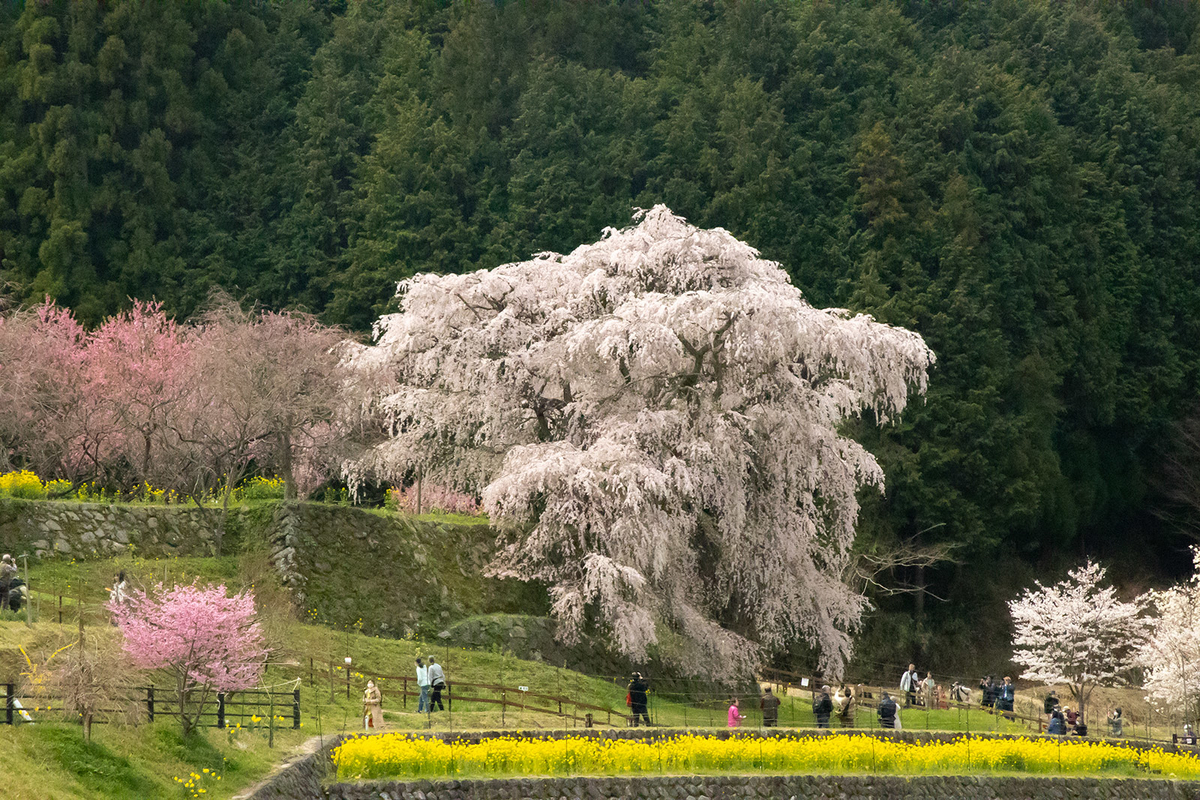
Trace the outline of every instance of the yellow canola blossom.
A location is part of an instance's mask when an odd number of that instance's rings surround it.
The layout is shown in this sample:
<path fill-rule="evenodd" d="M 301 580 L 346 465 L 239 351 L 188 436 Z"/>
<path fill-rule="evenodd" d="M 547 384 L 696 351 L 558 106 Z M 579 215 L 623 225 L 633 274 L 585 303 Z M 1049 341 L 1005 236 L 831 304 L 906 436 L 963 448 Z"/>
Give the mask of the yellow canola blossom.
<path fill-rule="evenodd" d="M 1128 776 L 1151 773 L 1184 779 L 1200 779 L 1200 759 L 1192 755 L 1130 749 L 1101 742 L 1040 739 L 975 739 L 964 736 L 950 742 L 908 743 L 858 735 L 834 735 L 825 737 L 762 739 L 753 736 L 724 739 L 688 734 L 655 741 L 576 738 L 549 740 L 506 737 L 485 740 L 477 744 L 451 744 L 400 733 L 351 738 L 334 751 L 341 775 L 363 778 L 493 775 L 590 775 L 732 773 L 843 773 L 950 774 L 974 772 Z"/>

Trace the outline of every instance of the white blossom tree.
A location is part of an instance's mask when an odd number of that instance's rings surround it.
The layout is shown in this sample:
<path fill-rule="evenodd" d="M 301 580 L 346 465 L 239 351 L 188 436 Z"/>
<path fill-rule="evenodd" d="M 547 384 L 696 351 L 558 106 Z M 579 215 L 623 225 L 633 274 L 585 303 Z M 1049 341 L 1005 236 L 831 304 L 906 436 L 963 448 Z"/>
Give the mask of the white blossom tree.
<path fill-rule="evenodd" d="M 1025 668 L 1020 677 L 1049 685 L 1066 684 L 1081 714 L 1085 713 L 1090 695 L 1096 686 L 1124 684 L 1129 670 L 1136 666 L 1136 649 L 1144 636 L 1145 622 L 1141 615 L 1145 605 L 1141 597 L 1133 602 L 1118 601 L 1114 587 L 1100 587 L 1107 570 L 1090 560 L 1082 567 L 1073 571 L 1066 579 L 1052 586 L 1039 584 L 1008 605 L 1015 625 L 1014 660 Z"/>
<path fill-rule="evenodd" d="M 1186 719 L 1193 719 L 1200 701 L 1200 610 L 1196 606 L 1200 599 L 1200 548 L 1193 547 L 1194 574 L 1188 581 L 1163 591 L 1150 591 L 1146 597 L 1155 614 L 1149 621 L 1149 633 L 1137 651 L 1137 661 L 1145 672 L 1144 688 L 1154 697 L 1168 704 L 1184 709 Z"/>
<path fill-rule="evenodd" d="M 934 357 L 919 335 L 837 309 L 818 310 L 807 303 L 780 267 L 721 229 L 700 230 L 658 205 L 623 230 L 608 229 L 598 243 L 466 275 L 419 275 L 399 284 L 402 312 L 378 319 L 374 346 L 358 346 L 351 355 L 358 408 L 387 435 L 345 467 L 351 483 L 372 477 L 394 480 L 414 470 L 459 487 L 479 489 L 501 536 L 492 574 L 548 583 L 560 634 L 567 642 L 592 625 L 608 632 L 623 654 L 640 661 L 655 644 L 661 654 L 698 673 L 741 674 L 765 653 L 801 638 L 819 648 L 821 669 L 839 674 L 867 601 L 844 582 L 859 508 L 855 493 L 863 486 L 883 487 L 883 474 L 871 453 L 838 432 L 842 421 L 866 408 L 884 422 L 904 409 L 911 389 L 922 392 Z"/>

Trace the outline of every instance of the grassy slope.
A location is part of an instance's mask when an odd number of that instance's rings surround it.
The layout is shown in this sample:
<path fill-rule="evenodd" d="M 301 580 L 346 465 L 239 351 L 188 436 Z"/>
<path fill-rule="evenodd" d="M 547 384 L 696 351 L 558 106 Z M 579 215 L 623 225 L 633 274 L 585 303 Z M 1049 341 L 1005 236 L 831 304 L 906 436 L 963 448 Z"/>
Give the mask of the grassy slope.
<path fill-rule="evenodd" d="M 300 680 L 303 729 L 277 731 L 275 751 L 268 749 L 264 731 L 207 729 L 195 741 L 181 742 L 175 724 L 168 720 L 135 727 L 96 725 L 94 745 L 85 748 L 77 726 L 41 719 L 37 726 L 0 727 L 0 761 L 29 800 L 72 798 L 180 797 L 182 790 L 173 779 L 208 770 L 224 770 L 221 782 L 207 778 L 205 797 L 225 798 L 261 777 L 290 750 L 314 734 L 328 735 L 361 728 L 361 691 L 367 677 L 377 677 L 385 695 L 385 714 L 389 728 L 439 730 L 571 727 L 573 720 L 488 704 L 455 702 L 452 714 L 416 715 L 412 697 L 406 707 L 397 694 L 399 680 L 385 676 L 411 675 L 415 656 L 433 653 L 443 663 L 450 681 L 527 686 L 534 692 L 575 698 L 584 703 L 624 710 L 624 682 L 591 677 L 543 663 L 515 659 L 503 653 L 447 649 L 438 642 L 383 639 L 296 621 L 277 621 L 271 632 L 283 649 L 263 680 L 268 685 Z M 158 582 L 220 581 L 236 589 L 254 586 L 262 602 L 287 605 L 277 587 L 264 580 L 262 559 L 250 555 L 215 559 L 188 558 L 144 559 L 136 557 L 80 562 L 47 561 L 30 567 L 30 581 L 40 602 L 39 620 L 30 628 L 10 615 L 0 618 L 0 681 L 19 673 L 23 660 L 16 648 L 53 635 L 67 636 L 74 629 L 81 602 L 89 636 L 117 636 L 102 608 L 113 574 L 124 568 L 134 586 Z M 651 710 L 658 725 L 724 726 L 723 697 L 711 699 L 703 709 L 652 697 Z M 967 719 L 957 712 L 905 713 L 905 727 L 962 730 L 1022 730 L 1021 726 L 975 712 Z M 783 726 L 812 726 L 813 718 L 808 697 L 786 698 L 780 715 Z M 755 702 L 746 703 L 747 727 L 761 723 Z M 874 714 L 862 709 L 856 724 L 867 729 L 875 724 Z M 348 699 L 344 657 L 353 658 Z M 64 625 L 57 624 L 58 596 L 63 595 Z"/>

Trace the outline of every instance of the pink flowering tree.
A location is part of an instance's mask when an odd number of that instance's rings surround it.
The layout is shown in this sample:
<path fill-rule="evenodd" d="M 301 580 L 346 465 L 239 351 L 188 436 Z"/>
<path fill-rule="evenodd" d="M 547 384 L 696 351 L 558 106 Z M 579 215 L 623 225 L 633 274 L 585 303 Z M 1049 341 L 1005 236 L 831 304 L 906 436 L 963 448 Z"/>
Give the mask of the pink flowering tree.
<path fill-rule="evenodd" d="M 62 477 L 77 483 L 101 477 L 125 439 L 101 390 L 95 384 L 96 372 L 89 364 L 87 350 L 88 334 L 68 310 L 48 301 L 35 309 L 13 312 L 0 318 L 0 410 L 0 469 L 11 465 L 31 468 L 43 477 Z"/>
<path fill-rule="evenodd" d="M 259 682 L 269 650 L 256 615 L 253 595 L 249 592 L 228 594 L 224 585 L 201 587 L 194 585 L 165 588 L 160 584 L 149 592 L 134 591 L 124 603 L 112 603 L 108 606 L 124 636 L 124 646 L 135 666 L 167 672 L 174 681 L 183 731 L 186 736 L 196 727 L 207 704 L 214 702 L 216 692 L 231 692 L 251 688 Z"/>
<path fill-rule="evenodd" d="M 170 454 L 175 452 L 173 426 L 174 419 L 188 412 L 187 399 L 193 388 L 191 361 L 193 342 L 187 329 L 165 316 L 161 303 L 134 301 L 131 309 L 108 318 L 88 338 L 85 352 L 90 386 L 101 397 L 122 436 L 124 462 L 131 466 L 134 480 L 126 483 L 153 481 L 176 471 Z"/>
<path fill-rule="evenodd" d="M 1051 685 L 1066 684 L 1080 713 L 1084 714 L 1091 694 L 1096 686 L 1120 685 L 1126 682 L 1128 673 L 1136 664 L 1137 648 L 1145 634 L 1145 621 L 1141 616 L 1145 604 L 1142 598 L 1129 602 L 1119 601 L 1113 586 L 1101 587 L 1106 572 L 1103 567 L 1089 560 L 1083 567 L 1073 571 L 1065 580 L 1052 586 L 1039 584 L 1008 604 L 1015 625 L 1014 660 L 1024 667 L 1022 678 Z"/>
<path fill-rule="evenodd" d="M 364 415 L 360 428 L 379 437 L 344 467 L 351 484 L 371 478 L 398 482 L 414 472 L 442 485 L 479 493 L 502 538 L 492 574 L 548 583 L 560 634 L 568 642 L 592 628 L 608 634 L 624 655 L 641 662 L 651 647 L 691 672 L 726 677 L 746 674 L 762 656 L 804 639 L 819 649 L 821 670 L 841 674 L 867 601 L 847 580 L 862 488 L 883 488 L 883 472 L 873 456 L 843 432 L 845 423 L 867 408 L 881 421 L 902 413 L 911 395 L 923 392 L 934 355 L 917 334 L 838 309 L 815 309 L 781 268 L 722 229 L 701 230 L 658 205 L 623 230 L 607 230 L 599 243 L 468 274 L 415 276 L 398 287 L 402 312 L 378 320 L 375 345 L 350 348 L 352 408 Z"/>

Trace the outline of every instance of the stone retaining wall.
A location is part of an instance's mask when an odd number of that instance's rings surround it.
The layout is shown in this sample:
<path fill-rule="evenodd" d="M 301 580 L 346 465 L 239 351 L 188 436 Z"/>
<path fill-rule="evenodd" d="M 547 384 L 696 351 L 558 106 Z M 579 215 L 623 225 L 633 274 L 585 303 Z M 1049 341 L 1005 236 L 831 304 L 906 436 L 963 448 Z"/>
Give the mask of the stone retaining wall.
<path fill-rule="evenodd" d="M 302 800 L 325 797 L 323 784 L 324 780 L 331 772 L 331 751 L 340 741 L 340 737 L 314 753 L 307 754 L 283 765 L 271 776 L 248 794 L 238 795 L 234 800 Z"/>
<path fill-rule="evenodd" d="M 495 549 L 495 536 L 487 524 L 459 524 L 392 514 L 377 514 L 349 506 L 302 502 L 266 502 L 229 509 L 221 550 L 226 556 L 248 550 L 265 551 L 302 610 L 334 628 L 354 626 L 367 635 L 435 637 L 460 619 L 497 611 L 536 615 L 548 612 L 547 592 L 540 585 L 482 577 Z M 91 559 L 133 553 L 148 558 L 216 555 L 219 510 L 180 505 L 167 506 L 39 501 L 0 497 L 0 551 L 42 559 Z"/>
<path fill-rule="evenodd" d="M 290 800 L 325 798 L 332 800 L 592 800 L 755 800 L 778 797 L 784 800 L 908 800 L 1025 800 L 1189 800 L 1200 797 L 1200 783 L 1139 779 L 1017 778 L 962 776 L 855 776 L 793 775 L 785 776 L 703 776 L 611 778 L 546 778 L 534 779 L 397 782 L 335 784 L 326 788 L 323 794 L 293 795 Z"/>
<path fill-rule="evenodd" d="M 26 501 L 6 498 L 0 500 L 0 546 L 7 552 L 26 552 L 38 558 L 95 558 L 121 554 L 132 547 L 141 555 L 152 557 L 171 556 L 205 556 L 213 554 L 215 540 L 210 519 L 199 509 L 177 506 L 144 506 L 140 505 Z"/>

